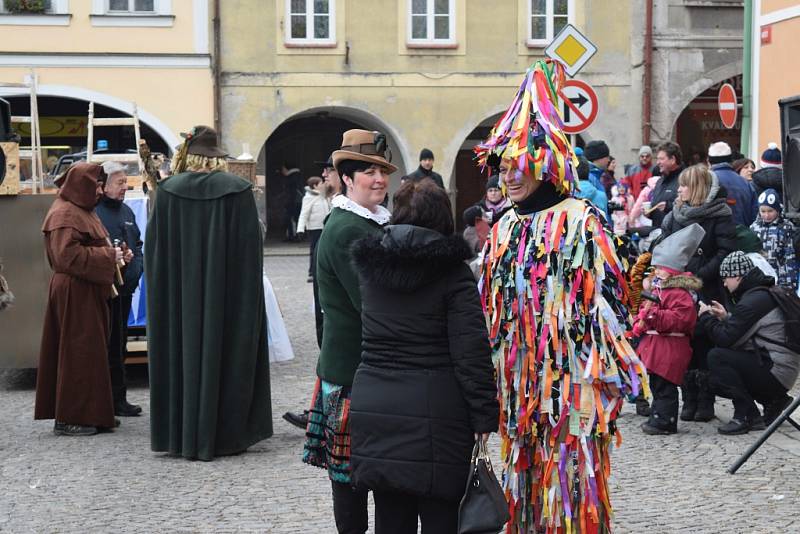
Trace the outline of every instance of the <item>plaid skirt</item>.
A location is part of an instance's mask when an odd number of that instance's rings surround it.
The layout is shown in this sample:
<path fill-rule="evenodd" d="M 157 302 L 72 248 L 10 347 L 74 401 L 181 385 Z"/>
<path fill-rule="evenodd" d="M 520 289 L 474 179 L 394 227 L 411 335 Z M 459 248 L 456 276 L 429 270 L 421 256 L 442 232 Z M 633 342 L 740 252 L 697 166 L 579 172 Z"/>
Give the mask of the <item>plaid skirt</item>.
<path fill-rule="evenodd" d="M 351 387 L 331 384 L 318 377 L 315 386 L 312 398 L 302 460 L 303 462 L 320 468 L 327 469 L 329 478 L 333 481 L 347 484 L 351 483 L 350 449 L 351 443 L 349 414 L 350 406 Z"/>

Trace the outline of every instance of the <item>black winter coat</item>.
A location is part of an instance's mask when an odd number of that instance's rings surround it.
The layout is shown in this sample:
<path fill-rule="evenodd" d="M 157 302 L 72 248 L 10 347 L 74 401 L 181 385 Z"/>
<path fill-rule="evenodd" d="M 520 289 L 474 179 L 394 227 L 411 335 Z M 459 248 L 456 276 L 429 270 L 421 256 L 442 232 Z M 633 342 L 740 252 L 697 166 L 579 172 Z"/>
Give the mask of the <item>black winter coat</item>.
<path fill-rule="evenodd" d="M 661 226 L 665 217 L 672 209 L 674 202 L 677 197 L 679 175 L 683 171 L 683 167 L 679 167 L 670 173 L 660 177 L 652 191 L 650 201 L 652 207 L 662 202 L 666 203 L 664 211 L 658 210 L 654 210 L 649 217 L 653 223 L 653 227 L 657 228 Z"/>
<path fill-rule="evenodd" d="M 444 236 L 432 230 L 408 225 L 387 226 L 382 236 L 365 238 L 355 244 L 353 255 L 361 283 L 363 333 L 362 358 L 354 379 L 351 401 L 351 460 L 354 483 L 360 487 L 458 501 L 464 492 L 474 440 L 473 432 L 485 433 L 497 431 L 499 410 L 487 331 L 475 279 L 464 261 L 473 255 L 461 236 Z"/>
<path fill-rule="evenodd" d="M 725 321 L 721 321 L 709 313 L 699 316 L 698 321 L 716 346 L 727 348 L 734 347 L 755 324 L 768 313 L 776 308 L 776 303 L 768 291 L 752 291 L 759 288 L 768 288 L 774 285 L 774 279 L 763 274 L 758 268 L 752 270 L 744 277 L 733 296 L 735 304 L 729 312 L 730 314 Z"/>
<path fill-rule="evenodd" d="M 766 167 L 753 172 L 752 177 L 752 182 L 755 186 L 756 196 L 760 195 L 765 189 L 772 188 L 776 190 L 783 196 L 783 172 L 781 168 L 775 167 Z"/>
<path fill-rule="evenodd" d="M 700 278 L 704 284 L 701 294 L 704 299 L 724 302 L 725 294 L 723 285 L 719 273 L 719 268 L 722 261 L 727 255 L 736 249 L 735 223 L 729 210 L 727 215 L 705 218 L 691 219 L 686 225 L 682 225 L 674 216 L 666 218 L 662 226 L 663 238 L 673 233 L 692 223 L 697 223 L 705 230 L 705 234 L 696 252 L 689 261 L 686 270 Z M 720 187 L 712 202 L 726 199 L 727 195 L 725 189 Z"/>

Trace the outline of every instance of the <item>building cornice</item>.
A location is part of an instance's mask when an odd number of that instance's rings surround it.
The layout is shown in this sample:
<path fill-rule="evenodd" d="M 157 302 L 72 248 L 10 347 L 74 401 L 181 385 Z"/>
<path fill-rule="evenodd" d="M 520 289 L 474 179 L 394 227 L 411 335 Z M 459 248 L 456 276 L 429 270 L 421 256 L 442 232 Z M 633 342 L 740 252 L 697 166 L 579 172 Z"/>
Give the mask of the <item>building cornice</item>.
<path fill-rule="evenodd" d="M 70 68 L 157 68 L 198 69 L 210 68 L 210 54 L 171 54 L 149 53 L 130 54 L 126 53 L 65 53 L 3 52 L 0 55 L 0 67 L 37 67 Z"/>
<path fill-rule="evenodd" d="M 743 49 L 743 38 L 741 33 L 724 35 L 711 35 L 676 33 L 668 33 L 662 32 L 654 35 L 654 47 L 664 49 L 664 48 L 685 49 L 693 48 L 708 49 Z"/>
<path fill-rule="evenodd" d="M 447 74 L 414 72 L 410 73 L 392 72 L 355 72 L 339 73 L 299 72 L 287 73 L 222 71 L 222 85 L 226 87 L 272 87 L 276 88 L 293 87 L 379 87 L 383 88 L 402 87 L 439 88 L 444 87 L 505 88 L 519 84 L 519 72 L 456 72 Z M 601 73 L 581 72 L 582 78 L 594 86 L 605 87 L 630 87 L 630 78 L 625 79 L 617 73 Z"/>

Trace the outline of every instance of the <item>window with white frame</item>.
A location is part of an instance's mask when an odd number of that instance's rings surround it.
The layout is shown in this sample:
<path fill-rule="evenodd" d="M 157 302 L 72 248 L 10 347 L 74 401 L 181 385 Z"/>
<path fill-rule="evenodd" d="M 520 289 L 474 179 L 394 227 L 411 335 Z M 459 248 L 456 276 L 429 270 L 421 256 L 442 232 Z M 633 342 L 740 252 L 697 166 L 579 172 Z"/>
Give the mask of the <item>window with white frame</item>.
<path fill-rule="evenodd" d="M 573 0 L 528 0 L 528 44 L 536 46 L 549 44 L 552 40 L 568 23 L 572 23 L 574 14 Z"/>
<path fill-rule="evenodd" d="M 143 13 L 146 14 L 155 13 L 156 9 L 155 0 L 108 0 L 108 6 L 107 10 L 109 14 L 122 14 L 126 13 L 137 14 Z"/>
<path fill-rule="evenodd" d="M 409 44 L 455 44 L 455 0 L 408 0 L 409 4 L 408 40 Z"/>
<path fill-rule="evenodd" d="M 286 42 L 294 44 L 335 44 L 335 0 L 286 0 Z"/>

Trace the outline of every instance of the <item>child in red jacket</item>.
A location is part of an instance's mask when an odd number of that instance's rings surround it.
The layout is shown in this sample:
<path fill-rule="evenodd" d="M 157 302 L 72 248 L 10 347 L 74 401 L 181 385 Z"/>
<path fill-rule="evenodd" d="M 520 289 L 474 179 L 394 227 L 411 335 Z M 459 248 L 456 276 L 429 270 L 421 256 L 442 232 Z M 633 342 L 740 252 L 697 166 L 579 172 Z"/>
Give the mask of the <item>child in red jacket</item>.
<path fill-rule="evenodd" d="M 696 250 L 705 233 L 700 225 L 693 224 L 666 238 L 654 248 L 651 264 L 655 269 L 654 276 L 645 280 L 644 287 L 649 293 L 643 300 L 636 319 L 633 332 L 635 336 L 641 336 L 637 351 L 648 371 L 653 399 L 649 420 L 640 426 L 646 434 L 655 435 L 673 434 L 677 432 L 678 406 L 678 385 L 682 383 L 692 355 L 691 338 L 697 320 L 696 295 L 702 285 L 701 279 L 683 271 Z"/>

